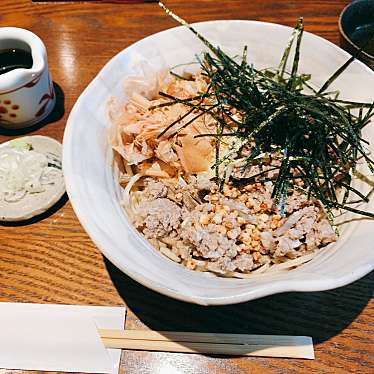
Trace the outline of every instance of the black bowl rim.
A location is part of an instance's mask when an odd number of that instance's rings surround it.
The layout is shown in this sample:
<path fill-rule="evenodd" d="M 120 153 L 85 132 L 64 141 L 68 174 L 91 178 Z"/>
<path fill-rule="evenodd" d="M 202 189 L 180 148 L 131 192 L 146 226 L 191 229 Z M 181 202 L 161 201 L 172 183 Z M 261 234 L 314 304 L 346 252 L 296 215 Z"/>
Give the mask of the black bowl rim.
<path fill-rule="evenodd" d="M 366 1 L 368 0 L 356 0 L 346 5 L 340 14 L 339 19 L 339 27 L 340 33 L 343 37 L 352 47 L 358 51 L 361 48 L 356 44 L 354 43 L 346 33 L 343 26 L 342 22 L 342 18 L 348 9 L 355 5 L 355 4 Z M 363 50 L 361 52 L 362 56 L 363 55 L 368 59 L 373 61 L 374 63 L 374 56 L 370 54 Z"/>

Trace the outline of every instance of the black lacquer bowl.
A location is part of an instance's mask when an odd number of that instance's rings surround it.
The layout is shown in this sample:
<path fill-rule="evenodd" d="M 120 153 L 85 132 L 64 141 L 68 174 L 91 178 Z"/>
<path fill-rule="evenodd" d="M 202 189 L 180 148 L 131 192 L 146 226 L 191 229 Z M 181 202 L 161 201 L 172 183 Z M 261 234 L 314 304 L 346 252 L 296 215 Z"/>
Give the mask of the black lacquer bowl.
<path fill-rule="evenodd" d="M 340 42 L 342 47 L 353 55 L 357 54 L 357 58 L 365 63 L 374 70 L 374 0 L 356 0 L 345 7 L 340 16 L 339 25 L 341 38 Z M 362 51 L 358 53 L 361 47 L 363 47 Z"/>

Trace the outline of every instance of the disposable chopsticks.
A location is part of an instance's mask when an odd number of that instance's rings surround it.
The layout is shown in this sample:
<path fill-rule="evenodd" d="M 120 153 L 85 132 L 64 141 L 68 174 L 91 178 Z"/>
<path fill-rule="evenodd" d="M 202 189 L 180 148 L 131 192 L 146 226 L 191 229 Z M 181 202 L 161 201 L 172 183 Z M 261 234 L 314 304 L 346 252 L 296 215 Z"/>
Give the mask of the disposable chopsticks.
<path fill-rule="evenodd" d="M 279 357 L 314 359 L 314 354 L 312 338 L 305 336 L 259 335 L 237 334 L 213 333 L 179 332 L 165 331 L 161 332 L 153 331 L 129 330 L 98 330 L 104 344 L 108 348 L 118 348 L 134 350 L 166 351 L 171 352 L 201 353 L 210 354 L 229 355 L 252 356 Z"/>

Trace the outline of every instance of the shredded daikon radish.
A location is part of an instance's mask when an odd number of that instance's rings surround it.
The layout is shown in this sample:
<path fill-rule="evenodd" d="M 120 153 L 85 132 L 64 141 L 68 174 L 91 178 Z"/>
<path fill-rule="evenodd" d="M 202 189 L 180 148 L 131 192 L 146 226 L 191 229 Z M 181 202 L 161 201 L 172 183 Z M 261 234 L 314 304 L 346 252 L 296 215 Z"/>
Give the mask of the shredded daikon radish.
<path fill-rule="evenodd" d="M 270 266 L 270 268 L 266 271 L 271 272 L 275 272 L 289 269 L 295 267 L 299 266 L 311 260 L 316 256 L 316 252 L 314 252 L 297 258 L 292 260 L 288 260 L 288 261 Z"/>
<path fill-rule="evenodd" d="M 132 176 L 126 186 L 123 193 L 123 198 L 122 203 L 126 210 L 131 211 L 131 201 L 130 192 L 135 183 L 143 176 L 140 174 L 136 174 Z"/>

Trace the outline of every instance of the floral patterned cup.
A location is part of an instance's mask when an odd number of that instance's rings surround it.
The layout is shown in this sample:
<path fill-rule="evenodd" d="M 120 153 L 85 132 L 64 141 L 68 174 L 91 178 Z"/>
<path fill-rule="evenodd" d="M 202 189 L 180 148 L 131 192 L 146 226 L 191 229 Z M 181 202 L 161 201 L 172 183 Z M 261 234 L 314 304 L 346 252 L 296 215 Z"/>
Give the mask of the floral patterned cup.
<path fill-rule="evenodd" d="M 13 49 L 20 49 L 31 53 L 33 62 L 31 68 L 17 68 L 0 75 L 0 126 L 10 129 L 25 128 L 43 120 L 52 110 L 55 104 L 55 94 L 52 81 L 49 73 L 46 49 L 40 38 L 31 32 L 25 29 L 10 27 L 4 27 L 0 29 L 0 50 Z"/>

